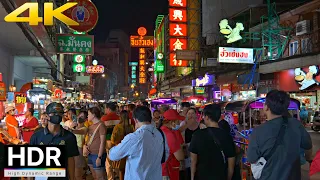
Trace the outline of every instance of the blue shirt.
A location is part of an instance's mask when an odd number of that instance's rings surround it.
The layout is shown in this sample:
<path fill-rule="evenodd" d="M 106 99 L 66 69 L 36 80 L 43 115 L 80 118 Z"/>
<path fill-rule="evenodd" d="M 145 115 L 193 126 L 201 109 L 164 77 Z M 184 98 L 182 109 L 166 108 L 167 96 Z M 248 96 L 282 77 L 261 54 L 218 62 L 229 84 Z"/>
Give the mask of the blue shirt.
<path fill-rule="evenodd" d="M 151 125 L 143 125 L 133 133 L 128 134 L 121 142 L 121 143 L 109 150 L 109 159 L 113 161 L 117 161 L 123 158 L 127 157 L 126 163 L 125 174 L 124 180 L 162 180 L 162 170 L 161 161 L 163 154 L 163 139 L 161 133 L 156 129 L 154 125 L 150 124 Z M 167 144 L 165 140 L 166 160 L 169 155 L 169 149 Z"/>

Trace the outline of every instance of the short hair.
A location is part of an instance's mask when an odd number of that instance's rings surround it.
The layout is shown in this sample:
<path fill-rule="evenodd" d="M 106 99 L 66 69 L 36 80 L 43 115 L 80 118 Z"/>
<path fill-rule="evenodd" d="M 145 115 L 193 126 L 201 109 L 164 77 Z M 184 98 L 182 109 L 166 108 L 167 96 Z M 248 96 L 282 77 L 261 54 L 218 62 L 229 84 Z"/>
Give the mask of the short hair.
<path fill-rule="evenodd" d="M 146 101 L 144 101 L 143 100 L 142 105 L 148 107 L 149 105 L 150 104 Z"/>
<path fill-rule="evenodd" d="M 133 117 L 139 121 L 140 122 L 151 122 L 152 118 L 150 109 L 148 107 L 142 106 L 140 106 L 136 108 L 133 113 Z"/>
<path fill-rule="evenodd" d="M 154 110 L 153 112 L 153 116 L 156 112 L 160 113 L 160 111 L 158 110 Z"/>
<path fill-rule="evenodd" d="M 204 116 L 208 116 L 210 120 L 214 122 L 218 122 L 220 120 L 221 114 L 221 109 L 220 105 L 216 104 L 212 104 L 205 106 L 205 107 L 203 111 Z"/>
<path fill-rule="evenodd" d="M 29 108 L 28 110 L 31 114 L 33 117 L 34 113 L 34 109 L 33 108 Z"/>
<path fill-rule="evenodd" d="M 265 104 L 267 105 L 270 110 L 272 114 L 277 115 L 281 115 L 285 114 L 288 110 L 289 105 L 290 101 L 290 97 L 289 96 L 286 92 L 277 90 L 273 90 L 269 92 L 268 91 L 266 98 Z"/>
<path fill-rule="evenodd" d="M 116 111 L 117 108 L 115 104 L 116 103 L 107 103 L 106 106 L 107 109 L 108 107 L 111 111 L 115 112 L 113 111 Z"/>
<path fill-rule="evenodd" d="M 182 102 L 181 105 L 182 108 L 186 107 L 189 108 L 191 107 L 191 104 L 188 102 Z"/>
<path fill-rule="evenodd" d="M 87 119 L 88 117 L 88 112 L 85 110 L 81 110 L 79 114 L 83 113 L 85 117 L 83 117 Z"/>

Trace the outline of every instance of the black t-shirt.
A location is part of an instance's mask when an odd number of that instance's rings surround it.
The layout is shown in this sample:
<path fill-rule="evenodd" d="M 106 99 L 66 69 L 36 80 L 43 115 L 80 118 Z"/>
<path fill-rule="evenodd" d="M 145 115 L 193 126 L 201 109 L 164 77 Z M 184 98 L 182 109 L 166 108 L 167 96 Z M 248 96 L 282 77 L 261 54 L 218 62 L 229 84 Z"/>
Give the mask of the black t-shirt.
<path fill-rule="evenodd" d="M 200 129 L 198 125 L 197 129 L 193 130 L 191 130 L 187 128 L 185 131 L 185 142 L 186 144 L 191 142 L 192 137 L 195 132 Z"/>
<path fill-rule="evenodd" d="M 229 133 L 231 132 L 231 129 L 229 123 L 225 120 L 224 119 L 218 122 L 219 129 L 220 128 L 224 130 Z"/>
<path fill-rule="evenodd" d="M 209 132 L 210 130 L 220 142 L 222 148 L 226 158 L 235 157 L 236 154 L 235 150 L 235 146 L 231 135 L 224 130 L 217 128 L 210 127 L 205 129 L 199 130 L 193 134 L 193 135 L 189 149 L 189 151 L 193 153 L 198 155 L 198 159 L 195 179 L 200 180 L 227 180 L 227 164 L 224 164 L 224 160 L 219 148 L 218 148 Z"/>

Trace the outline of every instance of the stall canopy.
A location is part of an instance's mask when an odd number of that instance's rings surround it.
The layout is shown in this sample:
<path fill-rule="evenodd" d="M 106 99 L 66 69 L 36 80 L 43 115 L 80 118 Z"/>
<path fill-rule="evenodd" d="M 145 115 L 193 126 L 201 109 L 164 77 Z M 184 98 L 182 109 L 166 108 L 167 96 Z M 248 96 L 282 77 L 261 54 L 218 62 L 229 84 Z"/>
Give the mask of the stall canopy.
<path fill-rule="evenodd" d="M 201 101 L 203 101 L 207 99 L 203 96 L 190 96 L 185 98 L 181 101 L 186 102 Z"/>
<path fill-rule="evenodd" d="M 258 100 L 249 103 L 249 107 L 253 109 L 262 109 L 265 102 L 265 98 L 260 98 L 262 99 L 256 99 Z M 291 110 L 299 110 L 300 108 L 300 102 L 298 100 L 291 98 L 290 99 L 290 103 L 288 109 Z"/>
<path fill-rule="evenodd" d="M 163 98 L 158 98 L 160 99 L 155 99 L 151 101 L 152 106 L 153 105 L 166 104 L 174 104 L 178 102 L 174 99 L 167 98 L 169 99 Z"/>

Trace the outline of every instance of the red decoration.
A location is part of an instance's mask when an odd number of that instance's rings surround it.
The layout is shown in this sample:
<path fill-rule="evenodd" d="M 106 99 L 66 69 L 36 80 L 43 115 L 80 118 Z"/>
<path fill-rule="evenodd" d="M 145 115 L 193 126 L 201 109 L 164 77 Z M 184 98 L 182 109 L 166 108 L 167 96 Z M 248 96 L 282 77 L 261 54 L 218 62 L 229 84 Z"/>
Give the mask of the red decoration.
<path fill-rule="evenodd" d="M 79 25 L 77 26 L 68 26 L 72 29 L 79 32 L 88 32 L 92 30 L 96 25 L 98 21 L 98 11 L 95 5 L 89 0 L 70 0 L 67 2 L 77 2 L 78 4 L 67 10 L 64 13 L 66 16 L 79 23 Z"/>
<path fill-rule="evenodd" d="M 54 93 L 54 97 L 58 99 L 61 99 L 62 97 L 63 91 L 60 89 L 55 89 Z"/>

